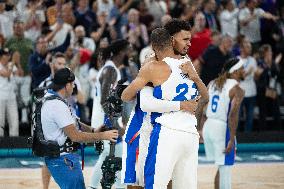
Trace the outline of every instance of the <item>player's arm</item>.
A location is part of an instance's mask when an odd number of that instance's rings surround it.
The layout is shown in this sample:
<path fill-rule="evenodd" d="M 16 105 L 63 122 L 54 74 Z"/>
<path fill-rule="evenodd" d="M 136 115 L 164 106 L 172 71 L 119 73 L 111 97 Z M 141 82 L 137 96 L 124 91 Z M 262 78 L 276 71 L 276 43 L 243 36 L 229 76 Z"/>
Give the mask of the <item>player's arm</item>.
<path fill-rule="evenodd" d="M 140 70 L 137 76 L 128 86 L 123 92 L 121 96 L 121 99 L 126 102 L 133 100 L 136 96 L 137 92 L 141 90 L 141 89 L 147 85 L 147 83 L 151 82 L 149 78 L 148 71 L 148 67 L 149 66 L 145 65 Z"/>
<path fill-rule="evenodd" d="M 153 96 L 153 87 L 145 86 L 140 92 L 140 106 L 142 111 L 147 112 L 157 112 L 162 113 L 175 111 L 179 111 L 181 110 L 193 113 L 194 109 L 194 103 L 197 103 L 193 100 L 185 101 L 171 101 L 158 99 Z"/>
<path fill-rule="evenodd" d="M 244 91 L 237 85 L 231 89 L 229 93 L 229 94 L 231 101 L 231 109 L 229 115 L 229 122 L 230 136 L 230 140 L 226 148 L 225 153 L 229 153 L 233 147 L 234 142 L 236 134 L 236 132 L 238 124 L 239 115 L 239 111 L 242 101 L 244 97 Z"/>

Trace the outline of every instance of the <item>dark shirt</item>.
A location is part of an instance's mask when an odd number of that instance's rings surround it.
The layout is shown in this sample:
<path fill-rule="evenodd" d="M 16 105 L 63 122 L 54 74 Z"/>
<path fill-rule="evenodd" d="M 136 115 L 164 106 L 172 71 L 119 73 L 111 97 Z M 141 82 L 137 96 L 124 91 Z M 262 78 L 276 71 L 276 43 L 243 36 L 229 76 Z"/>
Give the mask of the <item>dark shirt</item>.
<path fill-rule="evenodd" d="M 215 46 L 212 45 L 207 48 L 201 57 L 200 60 L 202 64 L 201 74 L 201 78 L 205 85 L 208 85 L 209 82 L 214 79 L 218 77 L 218 76 L 221 72 L 224 64 L 225 64 L 226 61 L 232 57 L 231 53 L 225 55 L 220 51 L 219 47 Z"/>
<path fill-rule="evenodd" d="M 46 55 L 41 55 L 37 52 L 34 52 L 29 58 L 29 69 L 32 74 L 32 89 L 37 88 L 39 84 L 47 78 L 51 73 L 50 67 L 49 66 L 45 61 Z"/>
<path fill-rule="evenodd" d="M 76 22 L 75 26 L 81 25 L 85 28 L 86 32 L 86 36 L 89 37 L 92 30 L 93 25 L 97 23 L 97 18 L 95 13 L 89 9 L 88 9 L 84 12 L 79 12 L 77 9 L 74 13 L 74 14 L 76 18 Z"/>
<path fill-rule="evenodd" d="M 257 87 L 258 91 L 263 93 L 267 87 L 270 87 L 269 84 L 270 79 L 274 78 L 277 81 L 279 81 L 280 77 L 280 72 L 275 63 L 274 61 L 271 66 L 272 67 L 268 67 L 268 65 L 262 60 L 260 60 L 257 65 L 263 69 L 263 71 L 259 77 L 259 79 L 257 81 Z M 272 88 L 276 88 L 276 86 L 272 86 Z"/>

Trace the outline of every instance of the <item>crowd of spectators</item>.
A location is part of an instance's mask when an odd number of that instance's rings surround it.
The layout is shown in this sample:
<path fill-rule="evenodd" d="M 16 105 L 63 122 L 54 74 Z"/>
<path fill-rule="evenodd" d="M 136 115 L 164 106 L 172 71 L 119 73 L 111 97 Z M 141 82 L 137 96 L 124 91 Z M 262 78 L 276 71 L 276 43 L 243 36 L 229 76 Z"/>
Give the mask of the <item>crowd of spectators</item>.
<path fill-rule="evenodd" d="M 127 59 L 123 60 L 123 64 L 120 68 L 123 76 L 130 82 L 134 79 L 141 65 L 148 53 L 152 52 L 149 39 L 149 35 L 154 28 L 163 26 L 169 19 L 176 18 L 186 20 L 192 24 L 192 39 L 188 54 L 205 84 L 218 76 L 225 61 L 233 56 L 237 56 L 245 61 L 246 78 L 241 82 L 241 86 L 245 91 L 245 97 L 241 110 L 240 128 L 246 132 L 250 132 L 253 130 L 282 129 L 281 116 L 281 105 L 283 105 L 283 79 L 284 23 L 284 1 L 275 0 L 137 0 L 0 0 L 0 135 L 19 136 L 19 125 L 30 124 L 31 104 L 32 100 L 31 91 L 37 87 L 52 74 L 52 58 L 56 52 L 64 53 L 67 64 L 74 72 L 80 83 L 83 97 L 78 104 L 81 120 L 90 124 L 93 105 L 92 101 L 95 91 L 96 74 L 104 62 L 102 49 L 106 48 L 112 41 L 123 38 L 128 40 L 131 45 Z M 271 117 L 273 124 L 267 124 Z M 5 125 L 9 132 L 4 132 Z"/>

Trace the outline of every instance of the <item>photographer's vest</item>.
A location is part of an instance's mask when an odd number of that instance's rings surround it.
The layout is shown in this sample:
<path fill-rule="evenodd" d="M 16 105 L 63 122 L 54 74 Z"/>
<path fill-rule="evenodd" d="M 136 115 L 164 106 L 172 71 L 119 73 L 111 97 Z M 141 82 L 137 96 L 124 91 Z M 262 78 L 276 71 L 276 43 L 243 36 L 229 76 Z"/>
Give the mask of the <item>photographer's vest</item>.
<path fill-rule="evenodd" d="M 104 112 L 101 105 L 101 98 L 102 94 L 101 87 L 100 79 L 102 75 L 103 70 L 107 67 L 112 67 L 115 69 L 117 77 L 116 79 L 115 86 L 120 79 L 121 79 L 121 75 L 119 70 L 111 60 L 107 60 L 104 66 L 100 69 L 96 78 L 96 82 L 95 87 L 96 89 L 95 94 L 93 98 L 93 109 L 91 125 L 93 128 L 97 128 L 104 124 L 105 113 Z M 106 95 L 108 95 L 107 93 Z"/>

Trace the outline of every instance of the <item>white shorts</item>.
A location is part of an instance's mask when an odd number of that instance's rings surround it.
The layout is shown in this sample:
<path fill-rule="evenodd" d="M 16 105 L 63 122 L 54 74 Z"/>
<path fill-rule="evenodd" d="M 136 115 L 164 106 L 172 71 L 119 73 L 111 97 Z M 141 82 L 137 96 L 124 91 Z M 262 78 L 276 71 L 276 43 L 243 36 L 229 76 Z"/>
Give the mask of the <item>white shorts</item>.
<path fill-rule="evenodd" d="M 207 119 L 205 123 L 204 122 L 203 133 L 204 143 L 205 147 L 205 151 L 207 159 L 211 161 L 215 161 L 216 166 L 217 165 L 232 165 L 234 164 L 235 156 L 235 150 L 234 147 L 230 153 L 226 155 L 224 152 L 226 148 L 227 144 L 230 139 L 230 135 L 229 128 L 226 122 L 220 120 L 212 119 Z"/>
<path fill-rule="evenodd" d="M 136 144 L 137 149 L 136 153 L 132 153 L 128 151 L 129 147 L 127 143 L 123 140 L 123 149 L 122 162 L 121 181 L 125 184 L 136 186 L 144 186 L 144 170 L 145 160 L 147 155 L 149 142 L 150 140 L 150 136 L 152 129 L 152 125 L 151 125 L 149 116 L 148 115 L 144 117 L 142 125 L 140 130 L 139 131 L 139 138 L 137 138 L 138 145 Z M 131 164 L 128 164 L 127 158 L 132 158 L 133 154 L 134 155 L 136 156 L 134 157 L 136 161 L 135 165 Z M 135 175 L 136 177 L 135 181 L 132 180 Z"/>
<path fill-rule="evenodd" d="M 198 134 L 196 134 L 180 131 L 174 130 L 155 124 L 155 125 L 151 134 L 150 141 L 147 158 L 145 164 L 144 174 L 145 176 L 145 189 L 166 189 L 169 182 L 171 179 L 173 184 L 172 188 L 177 189 L 197 189 L 197 174 L 198 158 L 199 138 Z"/>

